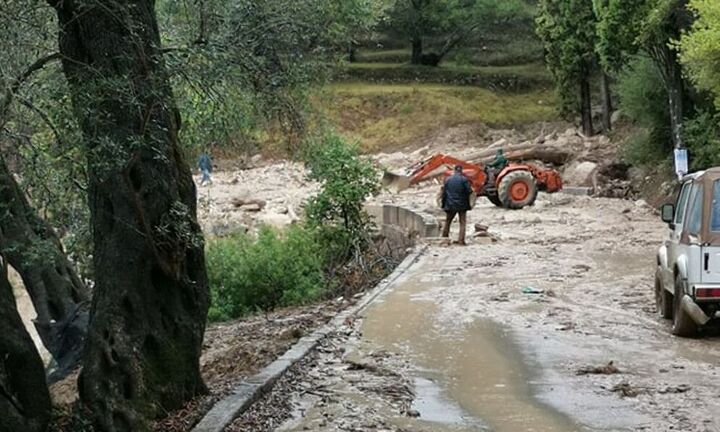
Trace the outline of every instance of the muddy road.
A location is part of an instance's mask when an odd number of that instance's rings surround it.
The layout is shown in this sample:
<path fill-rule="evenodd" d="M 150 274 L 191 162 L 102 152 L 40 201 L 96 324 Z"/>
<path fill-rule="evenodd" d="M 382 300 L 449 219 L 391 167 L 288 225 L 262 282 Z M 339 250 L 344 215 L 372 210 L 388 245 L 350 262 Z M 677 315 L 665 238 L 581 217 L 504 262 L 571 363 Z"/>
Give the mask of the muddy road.
<path fill-rule="evenodd" d="M 652 290 L 655 250 L 666 234 L 665 227 L 644 203 L 562 195 L 542 195 L 535 207 L 513 213 L 483 203 L 469 215 L 470 223 L 486 223 L 497 241 L 476 237 L 468 247 L 428 245 L 415 264 L 392 284 L 384 296 L 365 311 L 362 321 L 349 323 L 346 331 L 327 341 L 322 349 L 274 393 L 286 400 L 287 411 L 268 426 L 266 430 L 510 431 L 720 431 L 720 392 L 716 387 L 720 350 L 720 338 L 713 333 L 695 341 L 671 337 L 669 324 L 656 315 Z M 383 196 L 380 200 L 400 202 L 431 212 L 434 186 L 430 185 L 393 196 Z"/>

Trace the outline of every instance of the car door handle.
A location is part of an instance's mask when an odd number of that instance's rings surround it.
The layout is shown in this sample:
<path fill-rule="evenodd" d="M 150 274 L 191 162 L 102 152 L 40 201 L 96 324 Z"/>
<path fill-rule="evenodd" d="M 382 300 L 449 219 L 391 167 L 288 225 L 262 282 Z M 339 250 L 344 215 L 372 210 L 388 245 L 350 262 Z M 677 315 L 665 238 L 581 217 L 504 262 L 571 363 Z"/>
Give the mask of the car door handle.
<path fill-rule="evenodd" d="M 707 272 L 709 272 L 709 261 L 710 255 L 709 253 L 705 253 L 704 256 L 704 270 Z"/>

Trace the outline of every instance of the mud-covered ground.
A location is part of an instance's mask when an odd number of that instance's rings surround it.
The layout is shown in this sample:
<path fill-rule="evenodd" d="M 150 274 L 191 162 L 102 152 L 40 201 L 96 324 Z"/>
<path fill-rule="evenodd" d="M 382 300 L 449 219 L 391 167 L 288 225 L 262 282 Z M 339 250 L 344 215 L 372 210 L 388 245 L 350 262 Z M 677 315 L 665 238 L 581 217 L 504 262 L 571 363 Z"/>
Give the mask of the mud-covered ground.
<path fill-rule="evenodd" d="M 227 430 L 327 430 L 466 431 L 487 429 L 497 431 L 664 430 L 720 431 L 719 393 L 712 387 L 720 354 L 716 333 L 695 341 L 671 337 L 668 324 L 656 316 L 652 292 L 655 252 L 667 232 L 651 207 L 640 201 L 541 194 L 536 206 L 520 211 L 505 211 L 483 200 L 469 216 L 469 235 L 477 222 L 489 226 L 490 237 L 473 237 L 466 248 L 430 243 L 418 262 L 397 280 L 383 299 L 369 308 L 360 321 L 349 323 L 314 354 L 292 370 L 267 397 L 239 419 Z M 297 164 L 261 162 L 256 168 L 218 173 L 213 186 L 201 190 L 201 217 L 207 233 L 240 226 L 252 230 L 263 223 L 284 226 L 301 216 L 303 202 L 318 186 L 305 181 L 303 167 Z M 457 129 L 438 135 L 438 141 L 397 153 L 373 156 L 380 165 L 399 169 L 438 151 L 462 157 L 503 139 L 513 144 L 531 138 L 506 131 L 486 131 L 482 143 L 468 131 Z M 568 146 L 578 157 L 563 168 L 566 179 L 591 179 L 592 173 L 574 169 L 588 161 L 601 165 L 614 157 L 604 140 L 584 138 L 571 131 L 551 132 L 546 140 Z M 443 217 L 433 204 L 438 184 L 429 182 L 398 194 L 384 193 L 372 201 L 397 203 Z"/>
<path fill-rule="evenodd" d="M 328 302 L 320 305 L 283 309 L 265 316 L 256 316 L 227 323 L 210 325 L 206 331 L 201 362 L 201 369 L 205 383 L 208 387 L 208 394 L 188 403 L 186 407 L 156 424 L 154 430 L 165 432 L 184 432 L 190 430 L 212 406 L 216 401 L 230 394 L 241 381 L 255 374 L 285 352 L 303 336 L 315 330 L 329 321 L 339 309 L 345 306 L 342 302 Z"/>
<path fill-rule="evenodd" d="M 430 245 L 414 266 L 395 282 L 387 294 L 366 311 L 362 321 L 349 325 L 313 358 L 297 368 L 271 395 L 273 410 L 261 403 L 243 418 L 253 418 L 253 428 L 241 429 L 242 419 L 230 430 L 414 430 L 464 431 L 488 429 L 498 431 L 671 431 L 720 431 L 720 393 L 717 388 L 720 339 L 714 332 L 694 341 L 671 336 L 669 324 L 657 316 L 652 293 L 655 251 L 667 232 L 652 209 L 642 202 L 542 194 L 536 206 L 522 211 L 505 211 L 484 203 L 470 214 L 470 223 L 486 223 L 496 240 L 475 238 L 468 247 Z M 396 195 L 379 198 L 431 210 L 435 185 L 428 185 Z"/>

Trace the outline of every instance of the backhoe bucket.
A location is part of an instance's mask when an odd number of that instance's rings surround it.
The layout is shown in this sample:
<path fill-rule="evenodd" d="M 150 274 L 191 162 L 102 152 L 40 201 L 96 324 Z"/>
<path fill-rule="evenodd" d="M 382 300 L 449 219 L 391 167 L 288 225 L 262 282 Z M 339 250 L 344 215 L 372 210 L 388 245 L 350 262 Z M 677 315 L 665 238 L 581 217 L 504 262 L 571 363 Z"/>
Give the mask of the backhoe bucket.
<path fill-rule="evenodd" d="M 393 173 L 389 171 L 385 171 L 382 180 L 382 186 L 387 189 L 395 193 L 398 193 L 410 187 L 410 177 L 404 175 Z"/>

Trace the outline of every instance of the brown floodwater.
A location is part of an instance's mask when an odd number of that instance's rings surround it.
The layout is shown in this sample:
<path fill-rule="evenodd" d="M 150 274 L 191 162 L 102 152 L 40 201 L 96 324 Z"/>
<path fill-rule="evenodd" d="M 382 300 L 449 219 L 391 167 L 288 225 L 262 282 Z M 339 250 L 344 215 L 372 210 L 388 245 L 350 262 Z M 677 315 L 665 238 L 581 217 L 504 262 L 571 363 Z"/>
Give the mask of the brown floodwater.
<path fill-rule="evenodd" d="M 523 355 L 509 334 L 497 324 L 488 320 L 479 320 L 469 325 L 443 322 L 439 318 L 434 302 L 413 298 L 427 289 L 417 280 L 411 278 L 399 283 L 382 301 L 377 302 L 367 310 L 363 330 L 364 338 L 379 348 L 401 353 L 407 357 L 416 369 L 416 391 L 418 397 L 414 406 L 420 413 L 423 420 L 438 423 L 436 430 L 470 430 L 487 429 L 499 432 L 571 432 L 584 430 L 568 418 L 537 400 L 531 383 L 534 377 L 523 359 Z"/>

